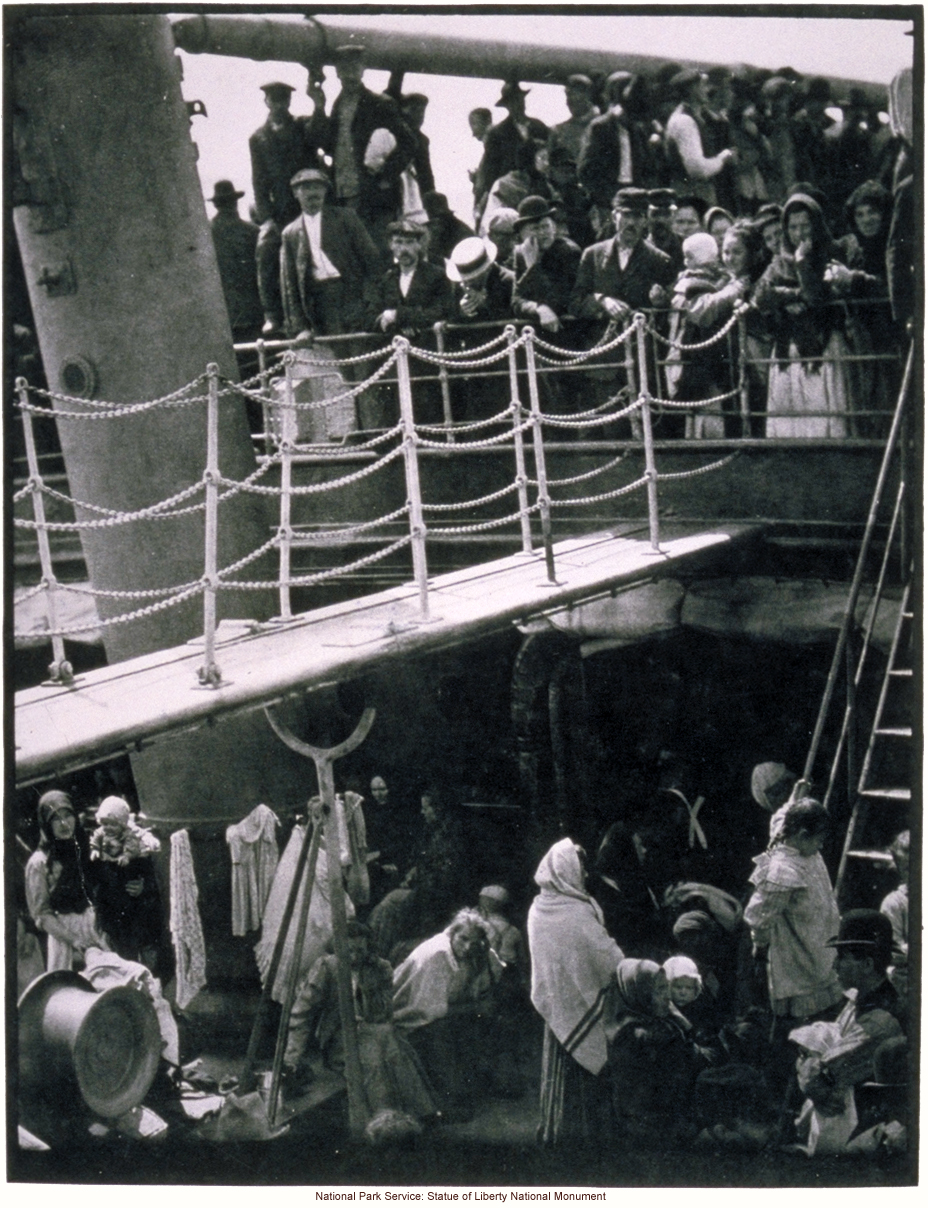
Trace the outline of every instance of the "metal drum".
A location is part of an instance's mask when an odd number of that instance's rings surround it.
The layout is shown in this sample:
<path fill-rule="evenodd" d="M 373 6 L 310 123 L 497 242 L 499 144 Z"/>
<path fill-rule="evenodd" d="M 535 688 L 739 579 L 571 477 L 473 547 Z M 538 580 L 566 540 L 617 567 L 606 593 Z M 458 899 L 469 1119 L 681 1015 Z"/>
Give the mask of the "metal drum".
<path fill-rule="evenodd" d="M 76 1086 L 87 1108 L 104 1118 L 117 1118 L 142 1102 L 154 1079 L 163 1046 L 156 1013 L 150 1000 L 138 990 L 120 986 L 98 994 L 86 980 L 72 971 L 59 970 L 44 974 L 31 983 L 18 1002 L 20 1094 L 65 1102 Z"/>

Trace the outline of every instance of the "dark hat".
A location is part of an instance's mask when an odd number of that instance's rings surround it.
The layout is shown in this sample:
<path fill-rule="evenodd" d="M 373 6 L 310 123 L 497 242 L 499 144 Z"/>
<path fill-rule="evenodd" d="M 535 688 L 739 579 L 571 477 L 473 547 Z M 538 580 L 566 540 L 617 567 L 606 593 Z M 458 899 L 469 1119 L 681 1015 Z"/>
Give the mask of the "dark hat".
<path fill-rule="evenodd" d="M 452 251 L 451 256 L 446 262 L 446 275 L 452 282 L 465 283 L 478 277 L 497 259 L 497 247 L 491 240 L 473 236 L 460 241 Z M 424 790 L 424 794 L 432 795 L 432 790 Z"/>
<path fill-rule="evenodd" d="M 882 1041 L 875 1050 L 873 1057 L 873 1081 L 862 1085 L 864 1086 L 885 1087 L 907 1086 L 909 1079 L 909 1059 L 907 1039 L 903 1036 L 896 1036 Z"/>
<path fill-rule="evenodd" d="M 422 93 L 413 93 L 405 94 L 400 97 L 400 102 L 402 106 L 407 107 L 419 106 L 426 107 L 429 103 L 429 97 Z"/>
<path fill-rule="evenodd" d="M 731 78 L 732 72 L 727 66 L 717 65 L 709 68 L 706 74 L 708 81 L 713 84 L 719 84 Z"/>
<path fill-rule="evenodd" d="M 504 82 L 499 100 L 496 102 L 497 106 L 504 107 L 517 97 L 522 97 L 527 96 L 530 90 L 523 89 L 518 80 L 509 80 Z"/>
<path fill-rule="evenodd" d="M 261 89 L 269 99 L 287 99 L 295 90 L 293 86 L 282 82 L 277 81 L 268 83 L 261 86 Z"/>
<path fill-rule="evenodd" d="M 244 196 L 244 192 L 236 190 L 232 182 L 227 180 L 221 180 L 215 183 L 213 196 L 209 199 L 214 205 L 218 205 L 232 201 L 236 201 Z"/>
<path fill-rule="evenodd" d="M 516 230 L 526 223 L 538 220 L 542 218 L 552 216 L 555 211 L 549 201 L 537 195 L 532 195 L 524 199 L 518 206 L 518 217 L 514 224 Z"/>
<path fill-rule="evenodd" d="M 338 46 L 334 49 L 333 56 L 335 63 L 346 60 L 359 59 L 365 54 L 366 49 L 363 45 L 354 43 L 346 43 Z"/>
<path fill-rule="evenodd" d="M 692 208 L 702 220 L 708 208 L 707 202 L 703 199 L 697 196 L 691 195 L 686 195 L 677 197 L 677 204 L 678 210 L 684 208 Z"/>
<path fill-rule="evenodd" d="M 773 99 L 778 96 L 791 92 L 794 84 L 783 76 L 775 75 L 764 82 L 761 88 L 761 96 L 769 100 Z"/>
<path fill-rule="evenodd" d="M 777 69 L 775 73 L 776 76 L 783 78 L 792 83 L 797 83 L 801 81 L 803 77 L 797 70 L 790 66 L 785 66 Z"/>
<path fill-rule="evenodd" d="M 827 942 L 828 947 L 845 947 L 860 948 L 862 955 L 873 955 L 877 967 L 885 967 L 891 956 L 893 935 L 891 922 L 888 917 L 877 910 L 869 909 L 853 909 L 842 915 L 838 935 Z M 881 966 L 881 960 L 884 955 L 886 959 Z"/>
<path fill-rule="evenodd" d="M 425 193 L 422 197 L 423 205 L 427 213 L 431 216 L 450 213 L 450 209 L 447 196 L 440 192 L 432 190 Z"/>
<path fill-rule="evenodd" d="M 703 73 L 695 68 L 687 68 L 674 75 L 669 81 L 669 87 L 679 94 L 685 91 L 692 84 L 702 79 Z"/>
<path fill-rule="evenodd" d="M 568 76 L 564 87 L 571 87 L 582 88 L 588 91 L 593 91 L 593 83 L 589 76 L 581 73 L 575 73 Z"/>
<path fill-rule="evenodd" d="M 804 93 L 807 98 L 827 102 L 831 100 L 831 86 L 828 80 L 824 77 L 818 76 L 809 80 L 804 89 Z"/>
<path fill-rule="evenodd" d="M 425 226 L 414 222 L 406 217 L 389 223 L 386 230 L 388 236 L 401 236 L 405 235 L 421 240 L 427 234 L 427 230 Z"/>
<path fill-rule="evenodd" d="M 612 210 L 623 210 L 643 214 L 647 213 L 649 201 L 649 192 L 645 189 L 633 187 L 618 190 L 612 200 Z"/>
<path fill-rule="evenodd" d="M 656 72 L 654 77 L 657 83 L 663 85 L 668 84 L 670 80 L 682 70 L 682 65 L 675 62 L 666 62 Z"/>
<path fill-rule="evenodd" d="M 676 207 L 677 199 L 675 190 L 668 188 L 656 188 L 648 191 L 648 200 L 649 206 L 658 209 L 662 209 Z"/>
<path fill-rule="evenodd" d="M 787 202 L 796 195 L 801 194 L 811 199 L 824 211 L 828 206 L 828 199 L 825 193 L 810 182 L 800 181 L 792 184 L 789 188 L 787 198 Z"/>
<path fill-rule="evenodd" d="M 331 187 L 331 181 L 326 172 L 319 168 L 303 168 L 294 175 L 290 181 L 291 189 L 300 183 L 315 181 L 321 182 Z"/>

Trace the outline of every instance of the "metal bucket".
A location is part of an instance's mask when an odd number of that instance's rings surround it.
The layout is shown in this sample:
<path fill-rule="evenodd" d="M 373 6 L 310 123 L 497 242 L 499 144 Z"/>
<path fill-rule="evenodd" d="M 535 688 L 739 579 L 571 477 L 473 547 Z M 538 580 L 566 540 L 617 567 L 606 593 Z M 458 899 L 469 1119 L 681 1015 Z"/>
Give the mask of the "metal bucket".
<path fill-rule="evenodd" d="M 76 1086 L 87 1108 L 102 1117 L 117 1118 L 142 1102 L 154 1079 L 161 1053 L 162 1041 L 153 1004 L 143 993 L 130 987 L 117 987 L 98 994 L 85 979 L 70 971 L 59 970 L 44 974 L 31 983 L 18 1002 L 20 1094 L 54 1098 L 63 1105 Z"/>

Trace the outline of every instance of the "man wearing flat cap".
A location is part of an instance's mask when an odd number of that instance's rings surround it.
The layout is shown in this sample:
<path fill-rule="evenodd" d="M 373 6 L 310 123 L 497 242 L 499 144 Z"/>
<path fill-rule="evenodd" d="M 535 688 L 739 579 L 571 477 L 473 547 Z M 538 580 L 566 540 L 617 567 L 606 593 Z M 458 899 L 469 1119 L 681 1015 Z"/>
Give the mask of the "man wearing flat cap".
<path fill-rule="evenodd" d="M 612 322 L 623 328 L 629 323 L 635 310 L 667 304 L 667 291 L 676 278 L 670 257 L 647 242 L 645 238 L 648 226 L 648 191 L 640 188 L 623 188 L 615 194 L 612 203 L 616 232 L 614 237 L 594 244 L 583 251 L 570 303 L 570 312 L 579 318 L 592 320 L 588 346 L 592 346 L 604 332 L 604 322 Z M 614 376 L 597 369 L 593 375 L 594 391 L 600 404 L 626 382 L 624 369 L 617 370 Z M 622 432 L 632 429 L 628 421 L 619 421 Z M 620 359 L 613 353 L 609 360 Z"/>
<path fill-rule="evenodd" d="M 317 168 L 307 168 L 295 174 L 291 184 L 301 212 L 283 231 L 280 274 L 286 328 L 288 336 L 305 338 L 313 334 L 332 335 L 361 330 L 363 319 L 363 295 L 366 284 L 381 268 L 381 259 L 377 248 L 359 217 L 353 211 L 328 204 L 331 182 L 326 172 Z"/>
<path fill-rule="evenodd" d="M 656 188 L 648 191 L 648 243 L 670 256 L 675 273 L 679 273 L 683 267 L 682 240 L 673 231 L 673 221 L 677 209 L 676 194 L 672 189 Z"/>
<path fill-rule="evenodd" d="M 415 134 L 404 120 L 398 104 L 390 97 L 372 92 L 363 83 L 365 48 L 351 44 L 337 47 L 334 56 L 336 73 L 342 86 L 328 119 L 323 148 L 332 158 L 334 204 L 351 209 L 364 221 L 373 236 L 385 247 L 385 231 L 387 223 L 400 216 L 402 193 L 400 177 L 413 158 L 417 146 Z M 372 139 L 375 147 L 381 145 L 386 153 L 372 155 Z"/>
<path fill-rule="evenodd" d="M 734 151 L 728 146 L 713 154 L 707 107 L 708 99 L 707 77 L 701 72 L 693 68 L 680 71 L 670 81 L 670 87 L 680 100 L 668 121 L 666 131 L 666 146 L 671 175 L 670 184 L 679 192 L 689 193 L 700 197 L 709 205 L 719 204 L 715 181 L 735 157 Z"/>
<path fill-rule="evenodd" d="M 525 99 L 530 90 L 523 89 L 517 79 L 504 82 L 497 106 L 508 110 L 508 116 L 490 128 L 484 138 L 484 153 L 477 171 L 474 184 L 475 198 L 475 213 L 483 214 L 486 199 L 495 182 L 519 166 L 519 149 L 526 143 L 547 143 L 549 128 L 540 120 L 527 116 Z"/>
<path fill-rule="evenodd" d="M 275 81 L 262 86 L 268 113 L 267 121 L 249 137 L 256 219 L 261 227 L 257 248 L 258 283 L 265 319 L 265 335 L 272 335 L 281 327 L 282 311 L 279 284 L 279 259 L 281 231 L 300 211 L 290 185 L 291 178 L 298 170 L 320 164 L 319 152 L 325 133 L 325 121 L 319 105 L 311 117 L 293 117 L 290 110 L 293 86 Z"/>
<path fill-rule="evenodd" d="M 568 77 L 565 86 L 565 98 L 570 118 L 563 122 L 556 124 L 551 130 L 549 141 L 549 154 L 553 155 L 556 148 L 562 148 L 574 165 L 578 164 L 583 138 L 590 124 L 599 114 L 599 109 L 592 101 L 593 83 L 588 76 L 581 74 L 574 74 Z"/>

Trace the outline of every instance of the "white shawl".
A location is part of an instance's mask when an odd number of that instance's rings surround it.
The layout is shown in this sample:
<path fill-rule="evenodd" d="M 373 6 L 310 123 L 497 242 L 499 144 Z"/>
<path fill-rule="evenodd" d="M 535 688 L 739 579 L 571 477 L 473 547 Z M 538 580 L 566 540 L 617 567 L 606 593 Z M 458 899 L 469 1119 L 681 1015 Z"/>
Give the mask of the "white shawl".
<path fill-rule="evenodd" d="M 531 905 L 528 917 L 528 936 L 531 959 L 531 1000 L 556 1037 L 576 1061 L 593 1074 L 598 1074 L 607 1061 L 607 1040 L 602 1013 L 607 989 L 614 980 L 616 968 L 624 954 L 604 928 L 601 909 L 585 890 L 578 851 L 572 840 L 564 838 L 551 848 L 540 864 L 534 878 L 541 891 Z"/>

